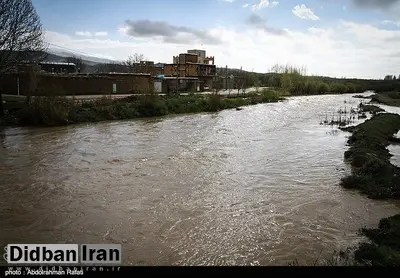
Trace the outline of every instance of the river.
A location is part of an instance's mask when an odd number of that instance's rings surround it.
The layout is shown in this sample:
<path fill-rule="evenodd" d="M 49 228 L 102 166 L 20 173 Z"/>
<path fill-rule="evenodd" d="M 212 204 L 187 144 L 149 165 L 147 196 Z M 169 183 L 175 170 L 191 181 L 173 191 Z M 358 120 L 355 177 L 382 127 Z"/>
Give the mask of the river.
<path fill-rule="evenodd" d="M 123 247 L 123 265 L 286 265 L 296 260 L 301 264 L 308 264 L 320 257 L 329 257 L 334 251 L 356 244 L 361 238 L 357 233 L 359 228 L 376 226 L 380 219 L 400 212 L 399 206 L 392 201 L 376 201 L 368 199 L 357 192 L 345 190 L 339 186 L 339 180 L 351 170 L 343 161 L 348 133 L 337 131 L 334 127 L 320 125 L 320 120 L 341 108 L 355 106 L 361 101 L 348 95 L 328 95 L 322 96 L 293 97 L 284 102 L 249 106 L 240 111 L 226 110 L 220 112 L 172 116 L 154 119 L 107 122 L 51 128 L 7 128 L 0 132 L 0 245 L 11 243 L 121 243 Z"/>

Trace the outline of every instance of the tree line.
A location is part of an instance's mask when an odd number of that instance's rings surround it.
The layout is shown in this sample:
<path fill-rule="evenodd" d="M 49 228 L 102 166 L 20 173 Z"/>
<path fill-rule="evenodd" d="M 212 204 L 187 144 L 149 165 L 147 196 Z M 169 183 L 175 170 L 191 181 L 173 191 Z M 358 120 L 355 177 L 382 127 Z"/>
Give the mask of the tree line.
<path fill-rule="evenodd" d="M 384 80 L 397 80 L 397 79 L 400 80 L 400 73 L 396 79 L 396 76 L 397 75 L 386 75 L 384 78 Z"/>
<path fill-rule="evenodd" d="M 318 94 L 330 92 L 335 93 L 361 93 L 367 90 L 373 90 L 377 92 L 392 91 L 400 91 L 400 78 L 385 78 L 380 80 L 366 79 L 334 78 L 322 76 L 313 76 L 307 75 L 305 67 L 298 67 L 287 65 L 275 65 L 269 73 L 262 73 L 250 72 L 238 69 L 217 68 L 217 76 L 223 80 L 227 77 L 242 82 L 244 88 L 255 87 L 272 87 L 279 88 L 283 91 L 292 95 L 313 94 Z M 221 89 L 226 87 L 224 84 L 220 84 Z"/>

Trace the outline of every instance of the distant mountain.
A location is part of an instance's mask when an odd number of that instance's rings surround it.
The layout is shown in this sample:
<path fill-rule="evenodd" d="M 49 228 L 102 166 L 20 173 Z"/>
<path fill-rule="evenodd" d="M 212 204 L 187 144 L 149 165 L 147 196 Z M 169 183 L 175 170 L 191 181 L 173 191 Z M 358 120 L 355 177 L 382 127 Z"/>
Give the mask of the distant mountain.
<path fill-rule="evenodd" d="M 48 52 L 48 56 L 46 60 L 50 62 L 64 62 L 66 57 L 76 57 L 82 59 L 82 61 L 86 64 L 90 66 L 93 66 L 99 64 L 115 63 L 116 61 L 109 59 L 100 58 L 96 57 L 73 52 L 71 51 L 62 50 L 54 49 L 49 49 Z"/>

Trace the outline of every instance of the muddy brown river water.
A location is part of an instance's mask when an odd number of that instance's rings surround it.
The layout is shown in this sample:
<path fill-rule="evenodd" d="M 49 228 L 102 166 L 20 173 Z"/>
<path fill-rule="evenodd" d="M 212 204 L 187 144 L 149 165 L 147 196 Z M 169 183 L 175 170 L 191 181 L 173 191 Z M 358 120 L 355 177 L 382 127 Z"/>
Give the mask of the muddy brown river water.
<path fill-rule="evenodd" d="M 320 119 L 341 108 L 355 106 L 361 101 L 350 96 L 327 95 L 321 96 L 293 97 L 281 103 L 263 104 L 245 107 L 242 111 L 229 110 L 208 114 L 182 115 L 153 119 L 107 122 L 52 128 L 9 128 L 0 130 L 0 245 L 11 243 L 121 243 L 123 247 L 123 264 L 144 265 L 285 265 L 297 259 L 302 265 L 312 262 L 317 257 L 329 256 L 336 250 L 355 244 L 362 238 L 356 232 L 363 226 L 376 226 L 381 218 L 400 213 L 399 205 L 391 201 L 376 201 L 368 199 L 357 192 L 345 190 L 339 186 L 339 181 L 349 170 L 343 159 L 348 134 L 320 124 Z"/>

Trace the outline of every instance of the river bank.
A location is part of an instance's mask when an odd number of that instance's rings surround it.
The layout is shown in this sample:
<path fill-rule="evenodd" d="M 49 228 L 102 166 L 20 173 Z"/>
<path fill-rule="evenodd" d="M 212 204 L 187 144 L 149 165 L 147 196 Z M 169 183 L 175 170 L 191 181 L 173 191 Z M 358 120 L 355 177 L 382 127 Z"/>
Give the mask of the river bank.
<path fill-rule="evenodd" d="M 345 188 L 352 189 L 356 189 L 370 198 L 377 199 L 400 199 L 400 168 L 390 163 L 390 154 L 387 147 L 391 142 L 398 141 L 393 137 L 400 129 L 400 115 L 389 113 L 376 114 L 376 115 L 355 127 L 343 129 L 353 133 L 348 140 L 350 148 L 345 152 L 344 156 L 351 166 L 352 172 L 349 176 L 342 178 L 341 185 Z M 360 245 L 354 254 L 356 260 L 360 263 L 369 265 L 390 266 L 400 266 L 400 214 L 380 220 L 378 229 L 362 229 L 361 232 L 370 239 L 371 242 L 365 242 Z"/>
<path fill-rule="evenodd" d="M 9 113 L 0 118 L 0 126 L 59 126 L 90 122 L 96 122 L 114 120 L 119 120 L 154 117 L 176 114 L 182 114 L 206 112 L 214 112 L 226 109 L 234 109 L 241 110 L 243 106 L 283 101 L 288 97 L 298 97 L 316 95 L 307 93 L 298 93 L 291 95 L 287 89 L 269 87 L 252 90 L 245 94 L 195 94 L 165 95 L 134 95 L 115 98 L 105 97 L 94 100 L 78 103 L 73 99 L 65 97 L 55 97 L 38 96 L 18 104 L 19 110 L 14 109 Z M 342 95 L 351 93 L 335 92 L 328 92 L 318 94 L 323 95 Z M 15 104 L 10 107 L 17 106 Z"/>
<path fill-rule="evenodd" d="M 259 92 L 231 98 L 227 98 L 217 95 L 198 95 L 192 94 L 180 96 L 162 96 L 158 95 L 132 96 L 121 99 L 114 99 L 104 98 L 94 101 L 81 104 L 77 104 L 71 100 L 60 97 L 37 97 L 32 100 L 21 109 L 0 119 L 0 125 L 7 126 L 28 126 L 32 125 L 37 126 L 56 126 L 88 122 L 93 122 L 162 116 L 170 114 L 180 114 L 206 112 L 213 112 L 222 110 L 235 108 L 239 110 L 241 106 L 253 105 L 260 103 L 278 102 L 285 99 L 277 91 L 270 89 L 264 89 Z"/>

